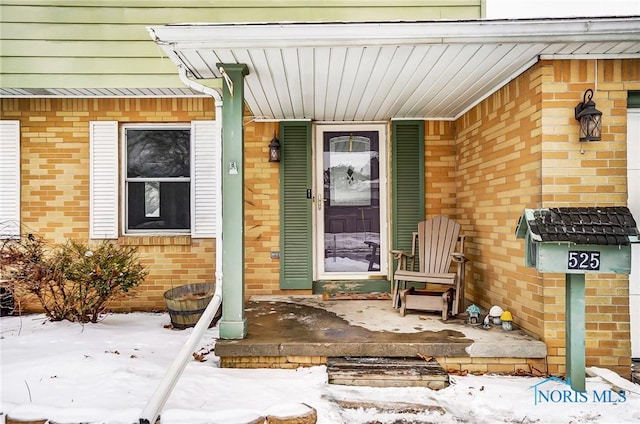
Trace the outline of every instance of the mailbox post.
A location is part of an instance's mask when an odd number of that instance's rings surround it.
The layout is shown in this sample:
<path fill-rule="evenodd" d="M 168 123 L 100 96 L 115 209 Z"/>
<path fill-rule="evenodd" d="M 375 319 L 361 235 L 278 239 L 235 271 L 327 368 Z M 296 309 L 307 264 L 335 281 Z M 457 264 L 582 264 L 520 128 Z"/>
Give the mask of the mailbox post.
<path fill-rule="evenodd" d="M 639 243 L 637 225 L 629 209 L 625 207 L 581 207 L 571 208 L 525 209 L 519 221 L 516 231 L 516 237 L 525 239 L 525 265 L 536 269 L 540 272 L 564 273 L 566 282 L 566 297 L 565 301 L 566 315 L 566 358 L 567 375 L 572 389 L 585 392 L 585 274 L 629 274 L 631 267 L 631 243 Z"/>

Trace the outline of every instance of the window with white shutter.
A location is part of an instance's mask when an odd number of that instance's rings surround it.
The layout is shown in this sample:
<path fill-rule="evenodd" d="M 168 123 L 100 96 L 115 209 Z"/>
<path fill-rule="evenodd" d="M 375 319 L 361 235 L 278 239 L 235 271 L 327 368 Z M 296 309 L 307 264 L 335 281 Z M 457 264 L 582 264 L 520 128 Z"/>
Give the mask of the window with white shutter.
<path fill-rule="evenodd" d="M 217 225 L 217 191 L 219 187 L 219 161 L 221 130 L 218 121 L 194 121 L 189 125 L 167 125 L 131 124 L 123 126 L 123 170 L 119 172 L 118 155 L 118 123 L 114 121 L 98 121 L 90 123 L 90 238 L 95 239 L 117 238 L 119 217 L 119 176 L 123 174 L 124 234 L 177 234 L 188 233 L 195 238 L 215 238 Z"/>
<path fill-rule="evenodd" d="M 20 121 L 4 120 L 0 122 L 0 238 L 12 238 L 19 237 L 20 233 Z"/>

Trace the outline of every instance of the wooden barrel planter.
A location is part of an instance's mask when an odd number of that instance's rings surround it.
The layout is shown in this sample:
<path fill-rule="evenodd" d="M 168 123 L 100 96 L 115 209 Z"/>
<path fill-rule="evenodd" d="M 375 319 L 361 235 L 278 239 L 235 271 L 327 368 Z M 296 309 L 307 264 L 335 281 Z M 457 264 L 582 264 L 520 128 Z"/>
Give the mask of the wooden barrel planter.
<path fill-rule="evenodd" d="M 169 290 L 164 293 L 164 297 L 171 320 L 171 323 L 174 328 L 183 329 L 195 326 L 204 311 L 213 297 L 215 289 L 215 283 L 195 283 L 180 286 Z M 209 326 L 215 325 L 221 316 L 221 308 L 220 306 Z"/>

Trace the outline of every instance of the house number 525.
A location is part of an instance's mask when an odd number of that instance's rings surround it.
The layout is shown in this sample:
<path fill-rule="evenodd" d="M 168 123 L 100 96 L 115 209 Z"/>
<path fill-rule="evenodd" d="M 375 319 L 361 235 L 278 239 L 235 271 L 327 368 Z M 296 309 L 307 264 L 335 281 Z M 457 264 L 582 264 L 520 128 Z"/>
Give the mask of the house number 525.
<path fill-rule="evenodd" d="M 600 269 L 600 251 L 568 251 L 568 269 L 574 270 L 595 271 Z"/>

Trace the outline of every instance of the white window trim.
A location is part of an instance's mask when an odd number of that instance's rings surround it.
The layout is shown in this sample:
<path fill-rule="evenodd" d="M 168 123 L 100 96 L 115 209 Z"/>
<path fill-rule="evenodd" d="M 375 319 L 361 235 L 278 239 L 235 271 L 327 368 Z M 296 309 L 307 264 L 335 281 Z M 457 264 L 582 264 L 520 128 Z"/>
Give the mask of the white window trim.
<path fill-rule="evenodd" d="M 121 142 L 122 148 L 120 173 L 115 172 L 122 184 L 121 185 L 120 195 L 123 200 L 120 209 L 120 215 L 122 219 L 121 231 L 124 236 L 160 235 L 165 236 L 189 235 L 193 238 L 215 238 L 217 233 L 217 211 L 219 199 L 218 195 L 220 178 L 219 173 L 221 134 L 220 122 L 213 121 L 193 121 L 189 123 L 173 123 L 163 124 L 153 123 L 123 124 L 121 131 Z M 191 164 L 190 187 L 191 217 L 190 230 L 181 231 L 177 230 L 127 230 L 126 157 L 126 142 L 125 131 L 130 128 L 147 129 L 167 129 L 176 128 L 183 129 L 190 128 L 191 139 L 190 154 Z"/>
<path fill-rule="evenodd" d="M 170 123 L 166 124 L 158 123 L 136 123 L 132 124 L 123 124 L 121 130 L 121 161 L 122 165 L 120 174 L 122 207 L 121 211 L 122 221 L 122 234 L 126 236 L 160 235 L 164 236 L 189 235 L 192 229 L 179 230 L 173 229 L 162 230 L 164 229 L 152 229 L 136 230 L 128 229 L 128 216 L 127 169 L 127 144 L 126 132 L 128 129 L 151 130 L 168 130 L 172 129 L 185 130 L 190 130 L 190 136 L 193 137 L 191 134 L 192 129 L 190 123 Z M 153 181 L 165 180 L 178 181 L 178 178 L 172 178 L 168 179 L 160 178 L 152 178 Z M 193 183 L 193 176 L 186 178 L 179 178 L 184 182 L 188 182 Z M 135 179 L 142 182 L 146 179 Z M 193 147 L 194 146 L 190 145 L 190 154 Z M 193 169 L 193 161 L 191 164 L 191 172 Z"/>
<path fill-rule="evenodd" d="M 379 136 L 379 163 L 380 229 L 380 244 L 379 251 L 381 255 L 380 270 L 373 272 L 327 272 L 324 267 L 324 222 L 320 215 L 325 213 L 313 207 L 312 220 L 312 226 L 314 234 L 314 239 L 312 256 L 314 261 L 313 268 L 314 279 L 367 279 L 372 275 L 387 275 L 389 265 L 388 261 L 383 253 L 388 251 L 389 240 L 391 239 L 390 229 L 387 223 L 389 205 L 387 189 L 387 163 L 388 157 L 387 148 L 389 141 L 389 129 L 387 124 L 375 122 L 363 123 L 340 123 L 325 123 L 316 125 L 314 131 L 314 140 L 313 144 L 314 154 L 313 187 L 317 193 L 323 193 L 323 180 L 321 176 L 323 165 L 322 145 L 324 132 L 377 131 Z"/>
<path fill-rule="evenodd" d="M 0 123 L 0 238 L 16 238 L 20 236 L 21 223 L 20 218 L 21 212 L 20 208 L 21 198 L 20 152 L 20 121 L 14 120 L 2 120 Z"/>

